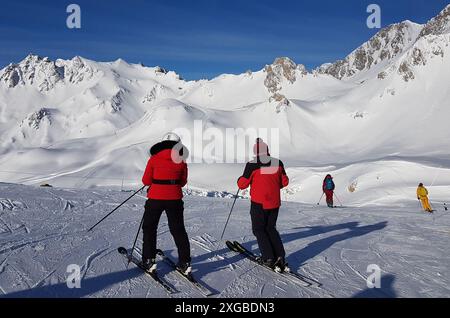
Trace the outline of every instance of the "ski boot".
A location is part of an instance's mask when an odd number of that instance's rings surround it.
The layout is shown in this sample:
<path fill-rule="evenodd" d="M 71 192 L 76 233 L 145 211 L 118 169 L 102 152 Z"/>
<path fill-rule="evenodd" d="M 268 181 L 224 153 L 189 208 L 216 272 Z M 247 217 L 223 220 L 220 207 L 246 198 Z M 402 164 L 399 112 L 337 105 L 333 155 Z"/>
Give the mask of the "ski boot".
<path fill-rule="evenodd" d="M 156 259 L 152 258 L 154 259 L 143 259 L 142 262 L 142 266 L 144 269 L 146 271 L 150 273 L 155 273 L 157 268 Z"/>
<path fill-rule="evenodd" d="M 272 259 L 263 259 L 262 257 L 258 257 L 256 258 L 257 262 L 266 267 L 268 267 L 272 269 L 274 268 L 274 260 Z"/>
<path fill-rule="evenodd" d="M 182 274 L 186 276 L 190 275 L 192 271 L 192 267 L 190 263 L 191 262 L 183 262 L 185 263 L 179 262 L 177 265 L 177 270 L 179 270 Z"/>
<path fill-rule="evenodd" d="M 278 257 L 274 264 L 274 271 L 281 273 L 284 272 L 290 272 L 290 268 L 288 267 L 288 263 L 286 262 L 284 257 Z"/>

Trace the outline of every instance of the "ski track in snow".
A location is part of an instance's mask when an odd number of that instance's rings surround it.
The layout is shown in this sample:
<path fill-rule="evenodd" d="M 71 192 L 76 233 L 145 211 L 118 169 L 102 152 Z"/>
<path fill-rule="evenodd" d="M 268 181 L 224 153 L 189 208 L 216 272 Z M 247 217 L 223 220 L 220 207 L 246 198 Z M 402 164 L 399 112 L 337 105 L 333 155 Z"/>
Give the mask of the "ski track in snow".
<path fill-rule="evenodd" d="M 215 297 L 382 297 L 448 297 L 450 282 L 448 270 L 450 242 L 450 217 L 445 217 L 448 212 L 439 211 L 433 216 L 417 212 L 417 207 L 353 207 L 332 210 L 324 207 L 293 203 L 284 203 L 280 212 L 278 227 L 284 243 L 291 268 L 322 283 L 321 287 L 301 287 L 286 279 L 257 266 L 241 256 L 229 251 L 219 238 L 233 199 L 186 196 L 185 222 L 191 244 L 193 270 L 195 277 L 216 291 Z M 144 210 L 145 198 L 133 198 L 90 233 L 85 230 L 128 197 L 129 193 L 102 189 L 76 191 L 57 189 L 44 190 L 27 186 L 25 195 L 22 186 L 0 184 L 1 193 L 0 224 L 3 231 L 0 235 L 0 292 L 7 297 L 167 297 L 166 293 L 132 265 L 126 268 L 126 260 L 116 252 L 118 246 L 131 246 Z M 257 244 L 251 232 L 248 200 L 238 200 L 223 240 L 237 240 L 257 252 Z M 159 273 L 180 291 L 172 297 L 201 297 L 198 291 L 161 263 Z M 167 219 L 163 214 L 158 233 L 158 246 L 176 260 L 177 252 L 167 224 Z M 368 290 L 366 284 L 368 264 L 378 264 L 382 270 L 382 278 L 388 283 L 379 290 Z M 82 288 L 76 291 L 65 288 L 66 270 L 68 264 L 77 264 L 81 267 Z M 137 245 L 138 252 L 142 245 L 142 230 Z"/>
<path fill-rule="evenodd" d="M 82 278 L 84 278 L 88 272 L 92 263 L 98 258 L 106 251 L 109 249 L 101 249 L 90 254 L 85 260 L 83 267 L 81 269 L 82 273 Z"/>

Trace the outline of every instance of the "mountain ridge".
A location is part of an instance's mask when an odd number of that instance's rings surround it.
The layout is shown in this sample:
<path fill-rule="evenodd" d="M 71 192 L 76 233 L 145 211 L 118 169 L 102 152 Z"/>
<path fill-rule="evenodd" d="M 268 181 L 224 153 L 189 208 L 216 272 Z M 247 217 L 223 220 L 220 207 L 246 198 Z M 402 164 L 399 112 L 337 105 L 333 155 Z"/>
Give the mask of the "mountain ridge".
<path fill-rule="evenodd" d="M 274 128 L 279 130 L 279 144 L 269 140 L 272 149 L 279 149 L 279 155 L 291 167 L 342 165 L 394 157 L 444 157 L 450 154 L 446 141 L 450 139 L 448 99 L 449 101 L 450 63 L 448 20 L 449 6 L 423 26 L 408 21 L 394 24 L 382 30 L 359 48 L 359 57 L 353 52 L 347 60 L 338 64 L 328 64 L 311 72 L 287 57 L 280 57 L 257 72 L 250 71 L 237 75 L 224 74 L 209 80 L 186 81 L 175 72 L 159 67 L 147 67 L 140 64 L 130 64 L 121 59 L 110 62 L 97 62 L 77 56 L 69 60 L 55 59 L 29 55 L 19 63 L 9 65 L 0 71 L 0 167 L 6 171 L 26 172 L 41 171 L 42 179 L 72 176 L 79 178 L 98 178 L 93 185 L 105 185 L 105 179 L 138 178 L 148 155 L 148 148 L 166 132 L 182 127 L 194 134 L 196 120 L 204 131 L 210 127 L 224 134 L 227 129 L 259 129 Z M 192 173 L 194 183 L 199 187 L 216 186 L 214 177 L 195 167 Z M 231 190 L 234 183 L 230 176 L 236 174 L 238 167 L 229 169 L 220 180 L 227 185 L 218 190 Z M 196 160 L 213 161 L 219 155 L 192 151 Z M 9 181 L 34 183 L 36 178 L 6 174 Z M 247 160 L 252 149 L 247 149 L 247 153 L 238 155 L 239 163 Z M 191 147 L 205 145 L 207 140 L 191 141 Z"/>

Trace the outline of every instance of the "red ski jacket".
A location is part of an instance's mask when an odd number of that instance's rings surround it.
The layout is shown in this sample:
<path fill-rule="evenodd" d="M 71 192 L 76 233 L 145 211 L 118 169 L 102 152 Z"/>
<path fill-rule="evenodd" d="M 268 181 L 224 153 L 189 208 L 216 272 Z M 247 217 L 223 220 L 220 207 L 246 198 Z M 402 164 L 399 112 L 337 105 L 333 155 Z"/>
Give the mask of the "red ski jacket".
<path fill-rule="evenodd" d="M 172 148 L 178 143 L 171 141 L 163 141 L 153 146 L 150 151 L 151 155 L 150 159 L 148 161 L 142 180 L 143 184 L 150 187 L 147 196 L 149 199 L 164 200 L 177 200 L 182 199 L 183 195 L 181 189 L 186 185 L 188 173 L 187 164 L 183 161 L 187 156 L 187 150 L 183 145 L 180 151 Z M 175 161 L 171 159 L 175 157 Z"/>
<path fill-rule="evenodd" d="M 281 203 L 281 199 L 280 190 L 289 184 L 289 179 L 285 171 L 283 163 L 277 159 L 266 156 L 264 160 L 259 158 L 247 163 L 243 175 L 238 180 L 237 184 L 240 189 L 246 189 L 251 185 L 250 195 L 251 197 L 251 201 L 262 205 L 264 209 L 275 209 L 280 207 Z"/>

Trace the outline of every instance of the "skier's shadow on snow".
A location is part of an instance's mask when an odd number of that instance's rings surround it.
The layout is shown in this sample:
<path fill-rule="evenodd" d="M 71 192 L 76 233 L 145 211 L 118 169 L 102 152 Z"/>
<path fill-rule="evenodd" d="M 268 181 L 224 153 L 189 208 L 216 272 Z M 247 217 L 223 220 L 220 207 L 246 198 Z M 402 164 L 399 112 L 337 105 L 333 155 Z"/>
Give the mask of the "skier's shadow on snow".
<path fill-rule="evenodd" d="M 353 295 L 352 298 L 396 298 L 397 294 L 394 288 L 395 276 L 391 274 L 388 274 L 381 277 L 381 281 L 380 288 L 374 288 L 372 289 L 368 288 L 364 290 Z"/>
<path fill-rule="evenodd" d="M 1 295 L 0 298 L 56 298 L 54 297 L 63 298 L 75 298 L 86 297 L 103 290 L 118 283 L 132 279 L 137 277 L 143 275 L 142 271 L 136 268 L 118 272 L 110 273 L 81 280 L 81 288 L 77 288 L 69 289 L 66 282 L 64 282 L 37 287 L 21 291 L 9 293 L 5 295 Z"/>
<path fill-rule="evenodd" d="M 348 231 L 330 236 L 324 238 L 310 243 L 302 249 L 288 256 L 288 261 L 292 269 L 295 269 L 293 260 L 297 265 L 299 269 L 308 260 L 313 258 L 332 246 L 339 242 L 353 238 L 366 235 L 372 232 L 381 230 L 387 226 L 387 222 L 385 221 L 374 224 L 360 227 L 358 222 L 352 222 L 329 226 L 322 226 L 306 227 L 302 228 L 308 230 L 304 231 L 281 235 L 283 242 L 285 243 L 307 237 L 326 233 L 338 230 L 348 229 Z"/>
<path fill-rule="evenodd" d="M 286 243 L 309 237 L 336 231 L 348 229 L 348 231 L 324 238 L 310 243 L 304 248 L 288 256 L 288 261 L 292 270 L 298 270 L 307 260 L 315 257 L 333 245 L 341 241 L 368 234 L 372 232 L 381 230 L 387 226 L 387 222 L 381 222 L 371 225 L 363 226 L 359 226 L 359 222 L 348 222 L 348 223 L 326 226 L 300 227 L 294 228 L 291 230 L 303 229 L 303 231 L 285 234 L 281 234 L 283 243 Z M 218 257 L 216 255 L 224 255 L 229 251 L 228 247 L 193 257 L 197 274 L 200 277 L 224 268 L 241 260 L 242 256 L 235 254 L 231 257 L 214 261 L 210 260 Z M 243 245 L 250 249 L 257 244 L 256 240 L 243 243 Z"/>

